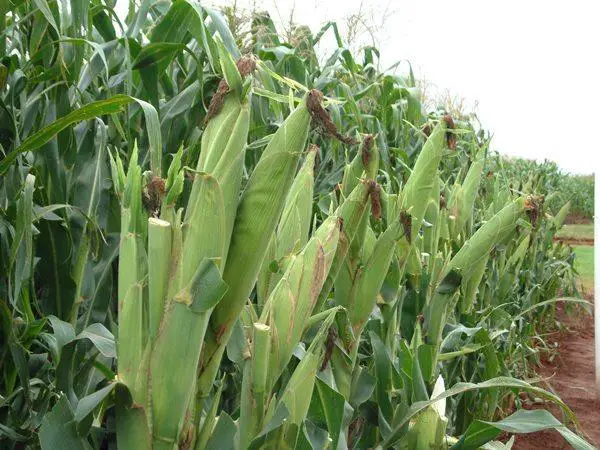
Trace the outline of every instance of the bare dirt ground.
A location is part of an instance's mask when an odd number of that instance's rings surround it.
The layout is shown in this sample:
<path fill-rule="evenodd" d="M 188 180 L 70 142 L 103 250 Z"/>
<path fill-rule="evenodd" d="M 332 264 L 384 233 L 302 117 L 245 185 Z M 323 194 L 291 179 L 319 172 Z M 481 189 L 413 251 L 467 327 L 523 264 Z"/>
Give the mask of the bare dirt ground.
<path fill-rule="evenodd" d="M 552 361 L 545 360 L 537 373 L 548 380 L 546 388 L 553 389 L 575 413 L 579 420 L 585 438 L 593 445 L 600 447 L 600 393 L 596 389 L 594 379 L 594 325 L 592 316 L 582 311 L 570 316 L 560 306 L 559 319 L 568 327 L 568 331 L 561 332 L 557 340 L 560 354 Z M 526 435 L 517 435 L 513 448 L 522 450 L 539 449 L 549 450 L 571 448 L 557 431 L 545 431 Z M 551 411 L 560 421 L 562 417 L 556 408 Z M 589 296 L 589 301 L 594 296 Z"/>
<path fill-rule="evenodd" d="M 554 237 L 554 240 L 563 242 L 564 244 L 573 245 L 588 245 L 593 246 L 594 244 L 594 239 L 586 238 L 572 238 Z"/>
<path fill-rule="evenodd" d="M 586 224 L 593 223 L 593 220 L 589 217 L 583 215 L 573 214 L 569 214 L 566 219 L 565 223 L 570 224 Z"/>

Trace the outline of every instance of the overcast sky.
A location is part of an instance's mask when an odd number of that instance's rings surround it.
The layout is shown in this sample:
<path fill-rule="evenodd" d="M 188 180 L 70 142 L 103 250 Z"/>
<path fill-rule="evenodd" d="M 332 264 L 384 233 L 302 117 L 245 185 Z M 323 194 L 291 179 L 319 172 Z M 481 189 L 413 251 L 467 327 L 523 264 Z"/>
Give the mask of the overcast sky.
<path fill-rule="evenodd" d="M 363 0 L 297 0 L 237 0 L 238 6 L 248 6 L 254 3 L 262 9 L 269 11 L 274 19 L 287 22 L 293 8 L 295 23 L 309 25 L 314 33 L 328 20 L 338 21 L 342 27 L 347 17 L 362 10 L 362 17 L 375 28 L 383 69 L 401 59 L 409 59 L 417 75 L 442 90 L 449 89 L 453 94 L 464 98 L 469 105 L 477 104 L 477 112 L 484 126 L 494 133 L 492 148 L 508 155 L 515 155 L 542 160 L 546 158 L 556 161 L 563 169 L 576 173 L 590 173 L 596 170 L 600 152 L 600 139 L 594 137 L 600 120 L 596 113 L 600 102 L 600 3 L 596 0 L 545 1 L 529 0 L 478 1 L 474 0 Z M 231 5 L 232 1 L 215 0 L 212 5 Z"/>

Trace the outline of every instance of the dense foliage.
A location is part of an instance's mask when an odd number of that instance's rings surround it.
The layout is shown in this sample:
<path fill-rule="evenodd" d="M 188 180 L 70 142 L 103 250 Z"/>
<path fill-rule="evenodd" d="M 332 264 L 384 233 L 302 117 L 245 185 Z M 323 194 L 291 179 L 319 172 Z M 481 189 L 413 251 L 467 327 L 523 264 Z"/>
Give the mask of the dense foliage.
<path fill-rule="evenodd" d="M 568 201 L 570 202 L 570 217 L 566 221 L 572 221 L 592 220 L 594 215 L 594 175 L 574 175 L 561 170 L 553 161 L 538 162 L 521 158 L 510 158 L 497 156 L 491 164 L 490 168 L 510 183 L 510 180 L 522 179 L 526 180 L 530 177 L 543 177 L 541 189 L 549 196 L 547 202 L 551 210 L 556 210 Z"/>
<path fill-rule="evenodd" d="M 424 114 L 411 71 L 402 77 L 377 71 L 378 50 L 368 46 L 358 56 L 349 53 L 332 22 L 315 34 L 298 26 L 289 42 L 282 41 L 267 13 L 253 17 L 251 31 L 242 39 L 233 36 L 221 14 L 186 0 L 170 3 L 144 0 L 121 22 L 111 1 L 29 2 L 13 0 L 0 23 L 0 296 L 0 445 L 4 448 L 263 448 L 481 448 L 505 431 L 526 432 L 555 427 L 575 448 L 592 448 L 547 411 L 522 409 L 522 391 L 559 405 L 570 423 L 575 416 L 557 396 L 522 380 L 545 349 L 544 332 L 555 325 L 554 309 L 557 301 L 582 302 L 557 296 L 574 294 L 573 252 L 552 238 L 567 217 L 569 205 L 546 203 L 554 190 L 546 171 L 533 168 L 527 178 L 507 171 L 495 174 L 484 134 L 440 111 Z M 313 48 L 325 33 L 334 33 L 339 48 L 321 65 Z"/>

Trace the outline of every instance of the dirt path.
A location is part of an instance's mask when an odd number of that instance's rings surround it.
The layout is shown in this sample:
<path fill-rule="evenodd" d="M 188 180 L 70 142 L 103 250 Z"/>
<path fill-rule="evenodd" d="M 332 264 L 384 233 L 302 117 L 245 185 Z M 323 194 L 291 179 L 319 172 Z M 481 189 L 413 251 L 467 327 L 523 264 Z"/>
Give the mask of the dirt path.
<path fill-rule="evenodd" d="M 586 245 L 593 246 L 594 244 L 594 239 L 592 238 L 572 238 L 554 237 L 554 241 L 560 241 L 564 243 L 564 244 L 573 245 Z"/>
<path fill-rule="evenodd" d="M 570 316 L 559 306 L 559 320 L 568 327 L 568 331 L 562 332 L 557 339 L 560 354 L 552 362 L 544 361 L 543 366 L 538 371 L 539 375 L 548 379 L 549 388 L 555 391 L 562 399 L 575 413 L 579 420 L 586 439 L 595 446 L 600 447 L 600 395 L 594 385 L 594 328 L 593 317 L 583 311 Z M 551 430 L 527 435 L 517 435 L 513 448 L 522 450 L 539 449 L 545 450 L 570 448 L 559 433 Z M 556 417 L 562 419 L 557 410 L 552 410 Z"/>

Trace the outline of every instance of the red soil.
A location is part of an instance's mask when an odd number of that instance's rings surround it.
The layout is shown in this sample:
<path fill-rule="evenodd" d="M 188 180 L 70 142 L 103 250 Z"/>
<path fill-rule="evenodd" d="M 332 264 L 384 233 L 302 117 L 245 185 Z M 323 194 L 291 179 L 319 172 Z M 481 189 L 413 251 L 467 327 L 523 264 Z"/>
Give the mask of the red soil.
<path fill-rule="evenodd" d="M 570 224 L 588 224 L 593 223 L 593 219 L 589 217 L 577 214 L 569 214 L 566 219 L 565 223 Z"/>
<path fill-rule="evenodd" d="M 568 331 L 560 333 L 557 339 L 560 354 L 552 361 L 544 360 L 538 371 L 539 375 L 547 379 L 547 386 L 539 385 L 555 392 L 575 413 L 580 422 L 580 428 L 588 442 L 596 446 L 600 446 L 600 392 L 596 389 L 594 377 L 594 324 L 592 316 L 583 311 L 579 311 L 570 316 L 564 310 L 561 305 L 558 312 L 559 320 L 568 327 Z M 523 450 L 538 449 L 550 450 L 555 449 L 572 448 L 565 441 L 559 433 L 554 430 L 516 436 L 514 448 Z M 556 407 L 551 410 L 560 421 L 562 417 Z"/>
<path fill-rule="evenodd" d="M 589 245 L 593 246 L 594 244 L 594 239 L 584 238 L 568 238 L 554 237 L 554 240 L 563 242 L 564 244 L 573 245 Z"/>

